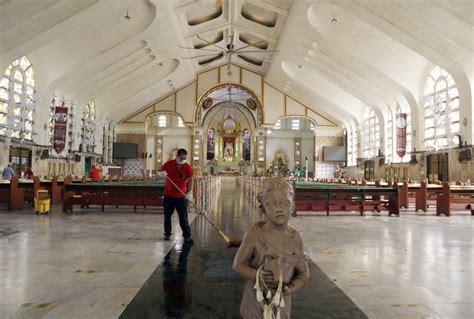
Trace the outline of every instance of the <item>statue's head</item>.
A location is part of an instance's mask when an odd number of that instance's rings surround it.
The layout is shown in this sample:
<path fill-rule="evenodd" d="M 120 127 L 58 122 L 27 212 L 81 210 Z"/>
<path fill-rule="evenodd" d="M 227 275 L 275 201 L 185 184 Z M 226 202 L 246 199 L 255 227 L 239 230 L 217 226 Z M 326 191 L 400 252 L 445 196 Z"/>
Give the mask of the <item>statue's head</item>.
<path fill-rule="evenodd" d="M 288 223 L 290 215 L 293 209 L 293 196 L 294 192 L 290 183 L 282 178 L 270 178 L 264 181 L 257 196 L 262 213 L 264 213 L 270 222 L 276 225 L 280 225 Z"/>

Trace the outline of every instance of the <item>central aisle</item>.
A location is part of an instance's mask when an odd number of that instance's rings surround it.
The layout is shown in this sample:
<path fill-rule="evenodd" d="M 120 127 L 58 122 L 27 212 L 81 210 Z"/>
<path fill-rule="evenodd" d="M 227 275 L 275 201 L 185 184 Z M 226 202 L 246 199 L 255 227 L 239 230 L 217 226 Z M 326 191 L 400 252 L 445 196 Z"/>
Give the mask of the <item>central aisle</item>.
<path fill-rule="evenodd" d="M 232 261 L 238 248 L 228 248 L 226 243 L 202 215 L 198 215 L 192 223 L 191 228 L 195 243 L 191 246 L 182 244 L 182 240 L 177 242 L 127 307 L 119 318 L 240 318 L 239 310 L 243 284 L 243 280 L 232 271 Z M 365 314 L 326 276 L 314 262 L 310 261 L 310 279 L 306 286 L 293 297 L 293 318 L 366 318 Z M 235 178 L 223 178 L 221 192 L 214 198 L 209 198 L 208 216 L 217 225 L 233 240 L 242 240 L 244 233 L 250 226 L 261 218 L 253 202 L 244 195 L 235 183 Z M 181 232 L 178 228 L 173 232 Z"/>

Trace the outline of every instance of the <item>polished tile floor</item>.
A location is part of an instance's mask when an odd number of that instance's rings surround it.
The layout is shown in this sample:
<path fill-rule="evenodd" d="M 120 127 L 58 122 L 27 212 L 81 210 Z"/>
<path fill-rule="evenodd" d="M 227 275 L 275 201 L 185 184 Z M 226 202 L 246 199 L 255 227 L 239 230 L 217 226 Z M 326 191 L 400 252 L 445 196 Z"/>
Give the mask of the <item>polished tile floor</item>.
<path fill-rule="evenodd" d="M 134 214 L 127 209 L 111 210 L 104 213 L 92 208 L 87 211 L 78 211 L 72 215 L 63 215 L 57 206 L 50 216 L 35 216 L 32 210 L 12 213 L 0 206 L 0 318 L 118 318 L 147 280 L 181 239 L 177 216 L 173 219 L 174 241 L 168 242 L 162 241 L 162 215 L 147 210 Z M 467 212 L 448 217 L 436 217 L 432 211 L 425 216 L 409 211 L 399 218 L 369 213 L 365 216 L 309 216 L 292 218 L 290 223 L 303 234 L 307 255 L 370 318 L 473 318 L 473 219 Z M 223 191 L 213 210 L 219 212 L 212 218 L 234 239 L 241 239 L 242 234 L 254 220 L 260 218 L 249 201 L 234 189 L 233 179 L 223 182 Z M 194 233 L 195 238 L 206 238 L 205 234 Z M 202 227 L 203 233 L 214 230 Z M 248 213 L 253 218 L 241 218 Z M 228 201 L 231 197 L 239 200 Z"/>

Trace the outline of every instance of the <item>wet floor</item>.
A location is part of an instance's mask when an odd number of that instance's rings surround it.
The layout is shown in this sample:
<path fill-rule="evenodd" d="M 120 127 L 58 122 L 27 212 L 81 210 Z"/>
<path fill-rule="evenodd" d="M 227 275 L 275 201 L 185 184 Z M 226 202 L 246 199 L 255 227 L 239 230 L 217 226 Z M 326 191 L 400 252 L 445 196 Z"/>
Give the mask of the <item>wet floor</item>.
<path fill-rule="evenodd" d="M 180 241 L 174 246 L 127 307 L 119 318 L 240 318 L 239 310 L 243 284 L 243 280 L 234 273 L 231 267 L 237 248 L 228 248 L 226 243 L 203 216 L 198 215 L 190 227 L 195 241 L 194 245 L 184 245 Z M 293 298 L 292 318 L 366 318 L 366 316 L 313 261 L 309 261 L 310 271 L 310 281 Z M 250 226 L 261 218 L 253 202 L 237 189 L 234 179 L 223 179 L 221 193 L 210 199 L 208 217 L 217 225 L 233 240 L 242 240 L 244 233 Z"/>

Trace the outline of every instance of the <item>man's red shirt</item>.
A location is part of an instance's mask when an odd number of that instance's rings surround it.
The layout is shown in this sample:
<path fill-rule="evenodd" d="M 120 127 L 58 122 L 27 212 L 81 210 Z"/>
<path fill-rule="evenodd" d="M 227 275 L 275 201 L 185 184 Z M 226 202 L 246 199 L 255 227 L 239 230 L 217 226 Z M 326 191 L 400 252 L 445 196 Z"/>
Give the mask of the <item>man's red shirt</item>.
<path fill-rule="evenodd" d="M 176 160 L 170 160 L 161 165 L 161 170 L 166 171 L 169 178 L 181 189 L 183 193 L 176 189 L 176 188 L 167 178 L 165 184 L 165 190 L 164 195 L 169 197 L 180 198 L 184 198 L 183 192 L 185 195 L 187 191 L 187 180 L 193 176 L 192 168 L 189 164 L 185 163 L 179 167 Z"/>
<path fill-rule="evenodd" d="M 96 182 L 100 180 L 101 172 L 102 171 L 98 168 L 93 168 L 89 170 L 89 176 L 91 179 L 91 181 Z"/>

